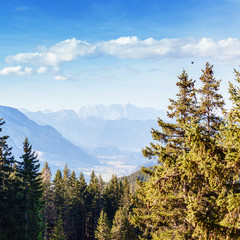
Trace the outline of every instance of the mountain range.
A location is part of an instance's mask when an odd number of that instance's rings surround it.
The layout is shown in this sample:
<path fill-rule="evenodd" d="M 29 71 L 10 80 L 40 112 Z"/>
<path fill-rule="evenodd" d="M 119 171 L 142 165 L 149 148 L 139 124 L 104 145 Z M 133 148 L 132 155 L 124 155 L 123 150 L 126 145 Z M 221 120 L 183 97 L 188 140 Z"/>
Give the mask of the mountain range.
<path fill-rule="evenodd" d="M 122 105 L 118 104 L 114 104 L 106 106 L 100 104 L 100 105 L 81 106 L 78 111 L 70 110 L 59 110 L 61 111 L 44 110 L 43 112 L 34 112 L 34 116 L 38 113 L 38 121 L 44 120 L 46 115 L 49 119 L 55 119 L 53 120 L 61 121 L 76 118 L 80 118 L 85 119 L 89 117 L 94 117 L 106 120 L 118 120 L 124 118 L 131 120 L 142 120 L 140 121 L 149 120 L 156 120 L 160 116 L 165 119 L 166 117 L 166 111 L 161 109 L 149 108 L 150 107 L 144 108 L 138 107 L 129 103 Z M 24 113 L 26 113 L 30 116 L 31 112 L 26 109 L 19 109 Z"/>
<path fill-rule="evenodd" d="M 101 105 L 85 107 L 81 107 L 79 111 L 80 114 L 72 110 L 63 110 L 55 112 L 50 111 L 40 112 L 33 112 L 25 111 L 24 113 L 31 119 L 42 125 L 51 125 L 56 129 L 67 139 L 76 145 L 91 149 L 100 147 L 113 146 L 123 149 L 132 149 L 139 150 L 149 144 L 152 138 L 150 132 L 152 127 L 157 128 L 157 116 L 163 116 L 156 113 L 160 114 L 164 111 L 148 108 L 139 108 L 131 104 L 123 105 L 114 105 L 106 106 Z M 135 118 L 134 113 L 136 113 Z"/>
<path fill-rule="evenodd" d="M 9 136 L 8 142 L 9 146 L 13 148 L 13 154 L 17 160 L 22 153 L 22 148 L 25 137 L 27 137 L 38 155 L 42 163 L 48 161 L 53 171 L 57 168 L 63 168 L 66 163 L 73 169 L 91 167 L 95 165 L 100 165 L 97 159 L 93 157 L 87 153 L 80 147 L 75 145 L 69 141 L 64 138 L 61 134 L 52 127 L 48 125 L 46 126 L 41 126 L 26 116 L 18 110 L 10 107 L 0 106 L 0 116 L 5 122 L 2 128 L 2 134 Z"/>
<path fill-rule="evenodd" d="M 14 156 L 19 157 L 22 153 L 22 145 L 26 136 L 37 153 L 42 164 L 47 160 L 53 172 L 57 169 L 62 169 L 67 162 L 69 168 L 77 172 L 82 171 L 88 175 L 93 170 L 98 173 L 102 173 L 102 176 L 109 179 L 114 172 L 120 176 L 129 174 L 139 166 L 144 165 L 150 161 L 142 157 L 141 150 L 152 141 L 151 132 L 151 128 L 157 128 L 157 112 L 162 112 L 159 110 L 151 110 L 151 108 L 139 108 L 128 104 L 126 105 L 117 105 L 105 106 L 101 105 L 86 107 L 81 107 L 79 111 L 69 110 L 63 110 L 55 112 L 47 110 L 43 111 L 31 112 L 25 109 L 20 111 L 10 107 L 0 106 L 0 118 L 4 118 L 3 134 L 9 135 L 8 143 L 13 149 Z M 134 112 L 139 114 L 134 116 Z M 150 119 L 151 115 L 153 119 Z"/>

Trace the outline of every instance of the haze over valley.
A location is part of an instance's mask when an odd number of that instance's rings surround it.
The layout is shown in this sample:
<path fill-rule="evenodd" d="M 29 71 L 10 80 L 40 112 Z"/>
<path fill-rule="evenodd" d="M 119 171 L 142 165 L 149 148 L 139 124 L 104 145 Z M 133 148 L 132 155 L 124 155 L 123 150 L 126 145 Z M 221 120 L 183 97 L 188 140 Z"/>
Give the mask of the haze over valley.
<path fill-rule="evenodd" d="M 154 164 L 142 157 L 141 150 L 151 142 L 151 127 L 157 127 L 157 117 L 163 115 L 163 111 L 151 108 L 140 108 L 130 104 L 125 105 L 115 105 L 107 106 L 99 105 L 80 108 L 79 112 L 72 110 L 63 110 L 55 112 L 49 110 L 45 111 L 32 112 L 21 109 L 22 112 L 13 108 L 1 106 L 0 113 L 6 122 L 3 133 L 9 136 L 9 145 L 13 147 L 13 152 L 16 157 L 22 155 L 22 143 L 27 136 L 36 151 L 40 160 L 42 167 L 46 160 L 54 173 L 58 169 L 62 170 L 67 162 L 69 168 L 74 170 L 79 173 L 82 171 L 88 176 L 92 170 L 99 174 L 101 173 L 104 179 L 108 180 L 114 172 L 121 176 L 128 175 L 144 164 Z"/>

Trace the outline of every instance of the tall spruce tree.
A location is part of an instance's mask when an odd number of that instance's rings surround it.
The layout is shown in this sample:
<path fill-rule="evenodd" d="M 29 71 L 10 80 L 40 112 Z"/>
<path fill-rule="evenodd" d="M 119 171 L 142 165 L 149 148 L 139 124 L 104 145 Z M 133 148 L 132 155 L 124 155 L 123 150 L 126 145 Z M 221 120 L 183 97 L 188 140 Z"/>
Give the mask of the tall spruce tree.
<path fill-rule="evenodd" d="M 221 197 L 225 188 L 219 184 L 221 177 L 221 172 L 223 169 L 225 152 L 219 144 L 218 133 L 219 135 L 221 119 L 217 116 L 217 110 L 222 108 L 223 104 L 221 96 L 218 93 L 219 81 L 213 88 L 210 81 L 204 85 L 207 89 L 208 97 L 202 97 L 207 96 L 201 89 L 200 93 L 202 94 L 200 111 L 197 111 L 196 105 L 191 107 L 186 104 L 188 114 L 184 117 L 179 108 L 180 104 L 171 105 L 170 109 L 174 113 L 179 113 L 170 116 L 176 117 L 176 125 L 160 124 L 162 128 L 160 132 L 153 132 L 154 139 L 159 141 L 163 140 L 163 144 L 153 144 L 143 152 L 148 157 L 157 156 L 161 164 L 157 166 L 155 171 L 151 171 L 151 177 L 149 182 L 143 183 L 137 192 L 132 222 L 142 230 L 145 237 L 152 239 L 226 239 L 231 236 L 226 234 L 227 231 L 221 223 L 222 215 Z M 205 71 L 209 79 L 213 79 L 211 70 L 213 68 L 207 62 Z M 209 108 L 203 112 L 204 102 L 208 99 Z M 180 91 L 178 97 L 183 95 L 184 92 Z M 166 131 L 170 128 L 171 131 Z"/>
<path fill-rule="evenodd" d="M 42 177 L 43 194 L 42 198 L 44 205 L 42 212 L 44 223 L 44 239 L 47 240 L 51 234 L 51 232 L 54 226 L 54 223 L 56 220 L 54 201 L 53 188 L 51 180 L 51 171 L 47 162 L 46 162 L 43 168 L 41 177 Z"/>
<path fill-rule="evenodd" d="M 80 219 L 81 217 L 81 203 L 82 199 L 79 196 L 79 180 L 78 180 L 74 171 L 71 172 L 69 183 L 69 207 L 68 216 L 69 214 L 68 220 L 69 218 L 68 225 L 69 231 L 68 238 L 74 240 L 80 239 L 81 237 L 81 221 L 84 219 Z"/>
<path fill-rule="evenodd" d="M 116 212 L 120 205 L 121 198 L 122 194 L 122 190 L 119 182 L 116 175 L 112 175 L 112 177 L 107 185 L 105 189 L 104 196 L 104 210 L 107 214 L 109 220 L 112 222 Z"/>
<path fill-rule="evenodd" d="M 184 202 L 184 196 L 181 194 L 182 190 L 178 188 L 181 178 L 179 157 L 184 151 L 188 151 L 185 144 L 186 137 L 185 125 L 191 121 L 197 113 L 197 109 L 196 90 L 194 86 L 195 81 L 189 78 L 185 70 L 182 73 L 178 78 L 179 80 L 176 85 L 178 86 L 179 91 L 177 95 L 177 100 L 170 99 L 169 111 L 167 113 L 168 116 L 174 123 L 167 123 L 160 119 L 158 119 L 158 123 L 161 130 L 152 129 L 152 138 L 158 143 L 151 143 L 151 147 L 146 147 L 143 151 L 143 155 L 148 158 L 157 157 L 159 164 L 154 171 L 143 169 L 147 173 L 152 175 L 151 182 L 143 183 L 141 188 L 137 192 L 138 197 L 134 199 L 136 200 L 134 205 L 138 206 L 134 209 L 135 218 L 131 221 L 144 232 L 145 236 L 149 236 L 156 231 L 164 232 L 164 228 L 169 235 L 169 232 L 176 232 L 176 226 L 183 232 L 187 232 L 187 229 L 190 228 L 184 220 L 186 210 L 186 205 Z M 185 191 L 187 190 L 187 186 L 185 185 Z M 163 214 L 158 214 L 160 210 Z"/>
<path fill-rule="evenodd" d="M 184 150 L 184 140 L 185 136 L 184 125 L 191 121 L 192 117 L 196 115 L 198 107 L 196 97 L 196 90 L 194 86 L 195 82 L 190 78 L 184 69 L 182 73 L 178 78 L 179 80 L 176 85 L 178 86 L 179 91 L 177 95 L 177 100 L 170 99 L 170 104 L 168 108 L 167 116 L 172 120 L 172 123 L 168 123 L 159 118 L 158 120 L 158 124 L 161 130 L 152 129 L 152 136 L 153 140 L 160 143 L 150 143 L 150 147 L 146 147 L 143 151 L 143 155 L 148 158 L 157 157 L 159 163 L 171 164 L 175 164 L 175 161 L 180 151 Z"/>
<path fill-rule="evenodd" d="M 63 175 L 63 182 L 62 188 L 63 186 L 63 192 L 64 208 L 63 215 L 64 229 L 64 233 L 66 237 L 66 240 L 69 233 L 69 218 L 70 200 L 70 193 L 69 195 L 70 187 L 70 178 L 71 172 L 67 165 L 67 163 L 64 168 Z"/>
<path fill-rule="evenodd" d="M 87 239 L 95 239 L 95 231 L 97 227 L 97 221 L 100 214 L 100 201 L 99 184 L 99 180 L 96 175 L 94 171 L 91 172 L 89 184 L 87 188 L 88 194 L 87 193 L 86 206 L 87 210 L 86 219 L 86 223 L 87 227 L 86 231 Z"/>
<path fill-rule="evenodd" d="M 87 188 L 87 184 L 84 177 L 83 173 L 81 171 L 80 176 L 77 182 L 77 189 L 78 203 L 79 205 L 77 209 L 78 213 L 78 219 L 79 233 L 80 239 L 87 239 L 86 237 L 87 221 L 87 217 L 88 205 L 87 201 L 89 198 L 89 193 Z"/>
<path fill-rule="evenodd" d="M 58 216 L 58 218 L 56 222 L 55 221 L 55 225 L 51 233 L 51 235 L 49 239 L 52 240 L 66 240 L 66 237 L 64 231 L 64 225 L 62 220 L 60 216 Z"/>
<path fill-rule="evenodd" d="M 22 190 L 23 216 L 23 222 L 22 231 L 24 235 L 24 239 L 28 240 L 29 239 L 42 239 L 42 220 L 40 214 L 42 207 L 42 200 L 41 202 L 42 194 L 42 183 L 41 174 L 39 173 L 39 169 L 40 165 L 36 155 L 31 146 L 27 138 L 26 137 L 23 146 L 23 150 L 24 154 L 20 157 L 22 160 L 19 164 L 19 175 L 22 183 L 21 186 Z"/>
<path fill-rule="evenodd" d="M 123 183 L 122 186 L 123 191 L 120 201 L 120 206 L 121 206 L 127 210 L 128 212 L 130 209 L 131 203 L 130 188 L 129 183 L 127 177 L 124 177 Z"/>
<path fill-rule="evenodd" d="M 129 213 L 126 208 L 124 208 L 120 207 L 116 212 L 116 213 L 113 220 L 111 231 L 111 240 L 120 240 L 118 239 L 125 240 L 132 240 L 139 239 L 136 234 L 135 231 L 129 221 Z"/>
<path fill-rule="evenodd" d="M 54 177 L 53 184 L 54 199 L 54 203 L 56 210 L 56 220 L 58 219 L 63 217 L 64 209 L 64 200 L 63 185 L 63 181 L 62 174 L 60 170 L 57 170 L 57 171 Z"/>
<path fill-rule="evenodd" d="M 232 107 L 229 111 L 225 113 L 224 125 L 221 130 L 222 130 L 218 139 L 221 148 L 223 148 L 225 153 L 224 157 L 222 161 L 216 164 L 217 168 L 217 177 L 214 179 L 217 183 L 217 188 L 220 189 L 217 201 L 218 205 L 221 207 L 219 216 L 221 216 L 218 223 L 221 227 L 217 234 L 221 236 L 222 239 L 240 239 L 240 170 L 240 128 L 239 124 L 240 120 L 240 72 L 234 69 L 237 86 L 235 86 L 231 83 L 229 83 L 229 87 L 230 99 L 232 103 Z"/>
<path fill-rule="evenodd" d="M 95 238 L 98 240 L 109 240 L 111 239 L 110 234 L 110 223 L 105 212 L 102 210 L 98 219 L 97 231 L 96 229 L 95 234 Z"/>
<path fill-rule="evenodd" d="M 13 239 L 18 237 L 16 226 L 17 227 L 18 216 L 17 215 L 19 211 L 18 206 L 19 206 L 16 198 L 17 194 L 16 178 L 14 176 L 14 165 L 15 161 L 12 155 L 11 150 L 8 146 L 7 142 L 8 136 L 1 136 L 0 139 L 0 214 L 0 239 Z M 2 132 L 2 127 L 5 122 L 0 118 L 0 132 Z"/>
<path fill-rule="evenodd" d="M 213 135 L 218 132 L 221 122 L 222 124 L 222 119 L 220 116 L 222 109 L 223 111 L 224 101 L 222 95 L 218 93 L 219 89 L 221 80 L 216 80 L 214 77 L 213 65 L 211 65 L 207 62 L 205 66 L 205 69 L 202 70 L 202 74 L 200 78 L 201 81 L 203 86 L 202 87 L 199 91 L 201 98 L 200 97 L 199 115 L 202 127 L 204 128 L 204 134 L 209 135 Z"/>

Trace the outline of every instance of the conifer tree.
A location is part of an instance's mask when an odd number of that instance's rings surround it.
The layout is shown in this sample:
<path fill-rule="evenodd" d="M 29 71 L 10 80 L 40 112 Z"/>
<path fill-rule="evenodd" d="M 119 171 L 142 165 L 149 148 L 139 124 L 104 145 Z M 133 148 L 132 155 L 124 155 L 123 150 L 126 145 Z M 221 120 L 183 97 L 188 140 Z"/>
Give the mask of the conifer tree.
<path fill-rule="evenodd" d="M 66 237 L 69 235 L 69 217 L 70 201 L 69 203 L 70 197 L 69 193 L 70 189 L 70 176 L 71 172 L 67 165 L 67 163 L 64 168 L 63 175 L 63 182 L 62 188 L 63 186 L 63 191 L 64 209 L 63 215 L 64 227 L 64 233 Z"/>
<path fill-rule="evenodd" d="M 87 238 L 90 239 L 94 239 L 95 231 L 97 227 L 97 221 L 100 214 L 100 203 L 99 184 L 99 180 L 96 175 L 94 171 L 93 170 L 90 176 L 90 179 L 88 187 L 87 186 L 88 193 L 86 201 L 87 217 L 86 215 L 87 234 Z"/>
<path fill-rule="evenodd" d="M 150 143 L 150 147 L 146 147 L 142 152 L 145 157 L 151 158 L 153 157 L 157 158 L 159 163 L 164 163 L 167 165 L 175 164 L 176 159 L 181 151 L 184 149 L 184 144 L 185 134 L 184 125 L 191 121 L 192 117 L 196 116 L 197 110 L 198 109 L 196 97 L 195 81 L 189 79 L 188 75 L 184 69 L 182 73 L 178 78 L 179 80 L 176 85 L 178 86 L 179 91 L 177 95 L 177 100 L 170 99 L 170 104 L 168 108 L 167 116 L 172 120 L 172 123 L 168 123 L 159 118 L 158 120 L 158 124 L 161 130 L 153 129 L 151 130 L 153 140 L 159 143 Z"/>
<path fill-rule="evenodd" d="M 54 203 L 56 210 L 56 219 L 63 216 L 64 208 L 64 200 L 63 185 L 63 181 L 62 174 L 60 170 L 57 170 L 57 171 L 54 178 L 53 183 L 54 199 Z"/>
<path fill-rule="evenodd" d="M 52 230 L 54 226 L 54 222 L 56 221 L 55 217 L 56 217 L 55 213 L 54 198 L 52 185 L 51 178 L 51 171 L 49 167 L 47 162 L 46 162 L 43 168 L 41 178 L 42 176 L 43 194 L 42 199 L 44 203 L 44 206 L 42 212 L 44 223 L 44 239 L 49 239 L 49 237 L 51 234 L 51 230 Z"/>
<path fill-rule="evenodd" d="M 128 180 L 125 176 L 123 182 L 123 191 L 120 202 L 120 205 L 128 211 L 130 210 L 131 203 L 130 188 Z"/>
<path fill-rule="evenodd" d="M 100 210 L 101 212 L 103 208 L 104 194 L 105 188 L 105 184 L 102 178 L 101 173 L 99 176 L 99 200 Z"/>
<path fill-rule="evenodd" d="M 224 151 L 224 157 L 222 161 L 217 163 L 217 172 L 215 182 L 217 177 L 217 186 L 220 191 L 218 196 L 217 203 L 221 207 L 219 216 L 221 216 L 218 223 L 221 227 L 221 231 L 217 231 L 217 234 L 220 235 L 219 239 L 240 239 L 240 178 L 239 180 L 240 172 L 240 156 L 240 128 L 239 124 L 240 120 L 240 72 L 234 69 L 237 86 L 235 86 L 231 83 L 229 83 L 229 87 L 230 99 L 232 103 L 232 107 L 229 112 L 225 112 L 224 124 L 221 130 L 220 135 L 218 139 L 220 146 Z"/>
<path fill-rule="evenodd" d="M 131 221 L 142 230 L 146 236 L 151 235 L 153 231 L 163 230 L 163 228 L 170 229 L 170 232 L 178 226 L 178 230 L 185 232 L 192 228 L 184 221 L 186 209 L 183 196 L 180 189 L 178 191 L 178 185 L 181 180 L 179 157 L 184 151 L 188 151 L 187 147 L 185 143 L 187 137 L 186 134 L 185 125 L 191 122 L 197 113 L 197 109 L 196 90 L 194 86 L 195 81 L 189 78 L 185 70 L 182 73 L 178 78 L 179 80 L 177 84 L 179 91 L 177 95 L 177 100 L 170 99 L 169 111 L 167 114 L 170 119 L 172 119 L 173 123 L 166 123 L 162 120 L 158 118 L 158 123 L 161 131 L 152 129 L 152 138 L 158 143 L 151 143 L 151 147 L 146 147 L 143 151 L 143 155 L 149 158 L 156 157 L 160 163 L 154 171 L 146 169 L 142 169 L 152 177 L 149 183 L 143 183 L 137 193 L 138 197 L 136 198 L 135 205 L 137 206 L 134 210 L 134 217 Z M 184 186 L 186 192 L 188 186 Z M 163 213 L 158 216 L 158 212 L 162 212 Z M 177 207 L 177 210 L 172 210 Z"/>
<path fill-rule="evenodd" d="M 129 221 L 129 214 L 126 208 L 124 208 L 120 207 L 116 212 L 113 222 L 111 230 L 111 240 L 120 240 L 118 239 L 125 240 L 131 240 L 138 239 L 136 234 L 132 226 Z"/>
<path fill-rule="evenodd" d="M 122 194 L 122 190 L 120 187 L 120 183 L 119 183 L 116 175 L 112 175 L 112 177 L 107 185 L 105 189 L 104 196 L 104 209 L 107 214 L 109 220 L 112 222 L 116 212 L 120 205 L 120 202 Z"/>
<path fill-rule="evenodd" d="M 99 216 L 98 221 L 97 230 L 95 232 L 95 238 L 98 240 L 108 240 L 112 239 L 110 237 L 110 223 L 105 212 L 102 210 L 100 214 L 100 218 Z"/>
<path fill-rule="evenodd" d="M 15 234 L 17 234 L 17 229 L 16 229 L 18 218 L 17 214 L 19 209 L 16 208 L 18 207 L 16 198 L 17 194 L 16 189 L 17 188 L 14 175 L 14 165 L 15 161 L 13 155 L 12 157 L 11 148 L 8 147 L 7 142 L 8 136 L 1 136 L 0 139 L 0 214 L 0 239 L 7 239 L 16 238 Z M 0 132 L 2 132 L 2 127 L 5 122 L 0 118 Z"/>
<path fill-rule="evenodd" d="M 227 231 L 221 223 L 222 215 L 224 211 L 220 203 L 220 196 L 225 192 L 225 188 L 219 184 L 222 168 L 225 162 L 224 158 L 225 154 L 224 150 L 219 144 L 218 133 L 219 135 L 221 119 L 217 116 L 217 110 L 222 108 L 223 104 L 221 96 L 218 93 L 219 82 L 213 79 L 212 67 L 207 63 L 203 74 L 201 78 L 207 78 L 212 80 L 204 84 L 203 89 L 207 89 L 205 94 L 204 90 L 199 91 L 202 95 L 200 106 L 200 111 L 196 111 L 196 105 L 187 108 L 187 115 L 182 114 L 170 115 L 176 117 L 176 124 L 170 125 L 160 123 L 162 128 L 161 132 L 153 132 L 153 139 L 162 141 L 162 145 L 158 144 L 152 144 L 150 148 L 146 148 L 144 154 L 149 157 L 157 156 L 160 164 L 154 171 L 149 171 L 151 177 L 149 182 L 142 183 L 135 198 L 135 206 L 132 222 L 142 230 L 145 237 L 152 239 L 225 239 L 230 236 L 225 233 Z M 179 110 L 180 103 L 169 108 L 174 113 L 180 113 Z M 179 97 L 183 94 L 180 87 Z"/>
<path fill-rule="evenodd" d="M 56 222 L 52 232 L 51 235 L 50 240 L 66 240 L 66 237 L 64 233 L 64 228 L 63 224 L 64 225 L 62 220 L 60 216 L 59 216 Z"/>
<path fill-rule="evenodd" d="M 23 212 L 23 221 L 24 225 L 22 229 L 24 235 L 24 239 L 41 239 L 42 235 L 41 230 L 42 232 L 42 220 L 40 216 L 40 212 L 42 208 L 42 200 L 41 202 L 42 194 L 42 181 L 40 176 L 39 169 L 40 165 L 36 155 L 31 146 L 27 138 L 25 138 L 23 145 L 23 149 L 24 153 L 21 157 L 22 161 L 19 164 L 19 175 L 22 183 L 21 185 L 23 196 L 22 194 Z"/>
<path fill-rule="evenodd" d="M 69 235 L 68 233 L 69 239 L 79 239 L 81 235 L 81 222 L 85 219 L 81 219 L 82 215 L 81 213 L 82 209 L 82 200 L 79 192 L 80 190 L 80 186 L 79 180 L 78 180 L 74 171 L 72 171 L 69 181 L 69 202 L 68 219 L 69 219 L 68 223 Z"/>
<path fill-rule="evenodd" d="M 202 82 L 203 86 L 202 87 L 199 91 L 201 97 L 200 100 L 199 115 L 201 122 L 201 124 L 204 129 L 204 134 L 209 135 L 213 135 L 218 132 L 221 122 L 222 124 L 222 119 L 219 115 L 223 109 L 224 103 L 224 101 L 222 95 L 218 93 L 220 85 L 221 80 L 216 80 L 214 77 L 213 65 L 211 65 L 207 62 L 200 78 Z"/>
<path fill-rule="evenodd" d="M 87 220 L 87 215 L 88 207 L 87 200 L 89 199 L 89 195 L 87 187 L 87 184 L 84 177 L 83 173 L 81 171 L 79 179 L 77 182 L 77 187 L 78 197 L 79 201 L 78 213 L 79 218 L 78 218 L 79 232 L 80 239 L 86 239 Z"/>

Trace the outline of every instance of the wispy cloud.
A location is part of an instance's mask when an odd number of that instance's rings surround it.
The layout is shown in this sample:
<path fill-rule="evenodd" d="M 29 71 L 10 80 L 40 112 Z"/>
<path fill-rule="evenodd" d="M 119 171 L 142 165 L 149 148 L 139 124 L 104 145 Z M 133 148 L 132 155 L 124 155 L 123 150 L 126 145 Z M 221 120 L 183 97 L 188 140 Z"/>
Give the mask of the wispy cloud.
<path fill-rule="evenodd" d="M 6 62 L 10 64 L 25 64 L 28 66 L 38 66 L 34 73 L 41 74 L 46 73 L 50 66 L 56 73 L 59 69 L 60 64 L 76 60 L 81 57 L 89 56 L 93 56 L 97 57 L 102 56 L 110 56 L 118 58 L 131 59 L 140 59 L 169 58 L 178 59 L 190 57 L 209 57 L 221 61 L 226 62 L 240 59 L 240 40 L 236 38 L 231 38 L 215 41 L 211 38 L 193 39 L 195 38 L 173 39 L 162 39 L 158 40 L 151 38 L 141 40 L 135 36 L 131 37 L 121 37 L 117 39 L 106 41 L 90 43 L 73 38 L 62 41 L 48 48 L 44 46 L 40 48 L 36 52 L 20 53 L 13 55 L 6 56 Z M 6 67 L 0 71 L 0 75 L 6 75 L 11 74 L 22 75 L 32 73 L 32 68 L 26 67 L 24 70 L 20 65 L 15 67 Z M 57 80 L 66 80 L 69 78 L 60 74 L 54 77 Z"/>
<path fill-rule="evenodd" d="M 39 67 L 37 70 L 38 75 L 39 74 L 43 74 L 46 73 L 47 69 L 46 67 Z"/>
<path fill-rule="evenodd" d="M 58 75 L 54 77 L 54 79 L 60 81 L 64 81 L 68 80 L 67 76 L 62 75 Z"/>
<path fill-rule="evenodd" d="M 18 12 L 23 11 L 31 10 L 35 9 L 30 7 L 24 6 L 20 6 L 16 8 L 17 13 Z"/>
<path fill-rule="evenodd" d="M 1 70 L 0 71 L 0 75 L 8 75 L 12 74 L 17 75 L 26 75 L 31 74 L 32 70 L 32 68 L 27 67 L 23 68 L 20 66 L 16 66 L 14 67 L 6 67 Z"/>

